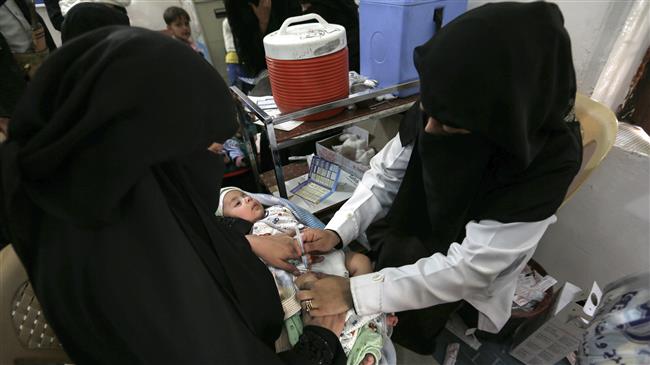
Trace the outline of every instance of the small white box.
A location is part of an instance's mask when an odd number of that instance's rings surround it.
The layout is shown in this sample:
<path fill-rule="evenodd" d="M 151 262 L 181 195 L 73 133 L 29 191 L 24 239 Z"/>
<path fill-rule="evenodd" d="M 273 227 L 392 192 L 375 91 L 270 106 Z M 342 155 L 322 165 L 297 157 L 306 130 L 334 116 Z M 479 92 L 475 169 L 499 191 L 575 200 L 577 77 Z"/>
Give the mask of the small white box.
<path fill-rule="evenodd" d="M 316 142 L 316 154 L 320 157 L 324 159 L 337 164 L 344 170 L 350 174 L 360 179 L 361 179 L 364 173 L 369 169 L 369 165 L 365 165 L 347 158 L 339 153 L 335 152 L 331 146 L 343 144 L 339 139 L 341 134 L 336 135 Z M 367 130 L 354 126 L 344 129 L 343 133 L 349 133 L 357 135 L 363 140 L 365 140 L 367 145 L 369 138 L 369 134 Z"/>

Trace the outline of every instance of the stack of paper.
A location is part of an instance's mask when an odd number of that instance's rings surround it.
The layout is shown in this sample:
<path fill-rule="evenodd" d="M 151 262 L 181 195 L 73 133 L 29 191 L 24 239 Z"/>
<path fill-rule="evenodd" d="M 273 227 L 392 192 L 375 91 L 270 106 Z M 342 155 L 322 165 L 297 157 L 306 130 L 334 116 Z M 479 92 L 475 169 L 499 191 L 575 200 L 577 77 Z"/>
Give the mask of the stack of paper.
<path fill-rule="evenodd" d="M 272 116 L 277 116 L 281 114 L 272 96 L 260 96 L 262 97 L 248 96 L 254 102 L 263 110 L 268 114 Z M 292 130 L 297 127 L 303 123 L 302 121 L 288 121 L 281 124 L 273 126 L 274 128 L 279 130 L 288 131 Z M 263 126 L 264 124 L 261 120 L 257 120 L 255 123 Z"/>

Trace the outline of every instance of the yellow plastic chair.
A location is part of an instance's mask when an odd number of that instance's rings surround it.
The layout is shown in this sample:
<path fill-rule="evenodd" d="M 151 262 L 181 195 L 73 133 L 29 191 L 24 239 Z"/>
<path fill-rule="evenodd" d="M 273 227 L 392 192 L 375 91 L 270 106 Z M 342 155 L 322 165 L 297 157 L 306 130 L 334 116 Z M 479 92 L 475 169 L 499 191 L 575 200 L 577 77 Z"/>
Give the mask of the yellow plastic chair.
<path fill-rule="evenodd" d="M 61 345 L 46 321 L 34 293 L 23 266 L 10 244 L 0 251 L 0 365 L 55 364 L 71 363 Z"/>
<path fill-rule="evenodd" d="M 585 95 L 577 93 L 576 97 L 575 106 L 576 119 L 580 122 L 583 142 L 583 159 L 581 168 L 571 184 L 565 197 L 563 204 L 567 202 L 587 179 L 603 160 L 615 142 L 618 128 L 618 120 L 614 114 L 610 109 Z"/>

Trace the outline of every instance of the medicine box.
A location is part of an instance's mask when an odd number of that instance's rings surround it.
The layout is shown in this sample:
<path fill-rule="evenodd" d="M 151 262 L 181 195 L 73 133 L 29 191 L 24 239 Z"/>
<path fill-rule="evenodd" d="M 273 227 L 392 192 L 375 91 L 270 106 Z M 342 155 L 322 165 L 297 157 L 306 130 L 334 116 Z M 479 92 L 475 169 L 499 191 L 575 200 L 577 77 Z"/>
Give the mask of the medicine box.
<path fill-rule="evenodd" d="M 362 178 L 364 173 L 369 169 L 369 165 L 365 165 L 347 158 L 341 154 L 333 150 L 332 146 L 337 145 L 341 145 L 343 142 L 339 140 L 340 134 L 336 135 L 316 142 L 316 153 L 319 157 L 337 164 L 346 172 L 360 179 Z M 354 126 L 345 129 L 342 133 L 349 133 L 354 134 L 366 141 L 366 146 L 369 139 L 369 133 L 365 129 Z"/>

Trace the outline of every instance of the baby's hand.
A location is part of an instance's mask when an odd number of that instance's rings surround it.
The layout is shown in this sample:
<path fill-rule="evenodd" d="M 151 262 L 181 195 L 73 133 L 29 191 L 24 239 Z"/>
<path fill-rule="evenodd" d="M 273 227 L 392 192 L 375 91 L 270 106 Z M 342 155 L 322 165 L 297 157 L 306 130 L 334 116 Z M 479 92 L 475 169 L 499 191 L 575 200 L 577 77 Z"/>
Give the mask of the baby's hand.
<path fill-rule="evenodd" d="M 395 327 L 398 323 L 398 317 L 393 313 L 386 315 L 386 324 L 391 327 Z"/>

